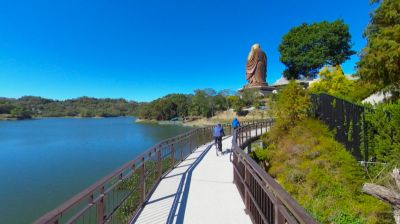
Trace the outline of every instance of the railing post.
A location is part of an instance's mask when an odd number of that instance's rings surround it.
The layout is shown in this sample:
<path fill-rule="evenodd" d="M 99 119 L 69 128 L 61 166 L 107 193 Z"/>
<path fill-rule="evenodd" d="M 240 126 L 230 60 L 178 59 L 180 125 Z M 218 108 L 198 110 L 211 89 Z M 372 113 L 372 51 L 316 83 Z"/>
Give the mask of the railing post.
<path fill-rule="evenodd" d="M 243 133 L 242 129 L 243 131 L 243 127 L 240 132 L 240 146 L 244 145 L 243 144 Z"/>
<path fill-rule="evenodd" d="M 192 152 L 193 152 L 192 149 L 192 136 L 190 136 L 189 139 L 189 151 Z"/>
<path fill-rule="evenodd" d="M 249 125 L 248 131 L 249 133 L 248 132 L 249 140 L 252 138 L 252 131 L 253 123 L 250 127 Z"/>
<path fill-rule="evenodd" d="M 100 189 L 100 191 L 101 199 L 97 202 L 96 206 L 97 210 L 97 223 L 103 223 L 104 221 L 105 216 L 104 215 L 104 210 L 105 212 L 104 205 L 104 187 L 103 185 Z"/>
<path fill-rule="evenodd" d="M 183 159 L 183 153 L 184 147 L 181 147 L 180 152 L 180 161 L 184 160 Z M 189 150 L 190 152 L 190 147 Z"/>
<path fill-rule="evenodd" d="M 246 137 L 244 141 L 246 142 L 247 140 L 247 128 L 248 130 L 247 126 L 245 130 L 244 129 L 246 136 Z"/>
<path fill-rule="evenodd" d="M 263 128 L 265 123 L 263 122 L 261 122 L 260 125 L 260 135 L 264 134 L 263 133 Z"/>
<path fill-rule="evenodd" d="M 244 199 L 246 212 L 249 212 L 249 201 L 248 190 L 248 186 L 247 184 L 248 180 L 247 167 L 244 162 L 243 165 L 244 163 L 244 176 L 243 180 L 244 180 L 243 184 L 244 188 Z"/>
<path fill-rule="evenodd" d="M 171 146 L 171 152 L 172 166 L 173 168 L 175 165 L 175 153 L 174 144 L 171 144 L 170 148 Z"/>
<path fill-rule="evenodd" d="M 195 134 L 196 138 L 194 139 L 196 139 L 195 146 L 197 149 L 199 146 L 199 134 L 197 130 L 196 131 L 196 136 Z"/>
<path fill-rule="evenodd" d="M 89 197 L 88 203 L 91 204 L 95 203 L 94 202 L 94 198 L 93 191 Z M 59 221 L 57 217 L 57 220 L 53 221 L 50 222 L 53 224 L 59 224 Z"/>
<path fill-rule="evenodd" d="M 258 123 L 256 123 L 255 127 L 255 131 L 257 137 L 258 135 Z"/>
<path fill-rule="evenodd" d="M 274 206 L 274 210 L 275 216 L 274 214 L 275 219 L 274 222 L 276 224 L 284 224 L 285 222 L 285 220 L 281 212 L 280 211 L 281 206 L 282 208 L 282 203 L 279 198 L 276 198 L 276 202 Z"/>
<path fill-rule="evenodd" d="M 160 144 L 159 149 L 157 153 L 158 161 L 158 177 L 161 178 L 162 174 L 162 147 Z"/>
<path fill-rule="evenodd" d="M 236 131 L 237 143 L 240 148 L 241 145 L 241 128 L 238 128 Z"/>
<path fill-rule="evenodd" d="M 143 156 L 141 160 L 142 162 L 140 170 L 140 190 L 139 188 L 140 194 L 140 202 L 142 207 L 145 199 L 145 161 Z"/>

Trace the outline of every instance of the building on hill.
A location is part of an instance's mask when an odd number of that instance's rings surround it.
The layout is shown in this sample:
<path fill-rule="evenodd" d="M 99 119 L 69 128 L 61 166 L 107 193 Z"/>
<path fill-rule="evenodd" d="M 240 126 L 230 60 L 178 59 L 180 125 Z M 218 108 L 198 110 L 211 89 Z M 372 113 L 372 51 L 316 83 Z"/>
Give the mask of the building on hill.
<path fill-rule="evenodd" d="M 312 79 L 301 79 L 295 80 L 296 82 L 297 83 L 303 86 L 305 87 L 303 88 L 308 88 L 311 84 L 319 81 L 320 80 L 319 76 L 318 78 Z M 282 76 L 282 77 L 275 82 L 271 87 L 273 87 L 277 89 L 281 88 L 287 85 L 290 82 L 286 78 Z M 357 80 L 358 78 L 353 75 L 349 74 L 345 74 L 345 77 L 349 79 L 350 80 Z"/>

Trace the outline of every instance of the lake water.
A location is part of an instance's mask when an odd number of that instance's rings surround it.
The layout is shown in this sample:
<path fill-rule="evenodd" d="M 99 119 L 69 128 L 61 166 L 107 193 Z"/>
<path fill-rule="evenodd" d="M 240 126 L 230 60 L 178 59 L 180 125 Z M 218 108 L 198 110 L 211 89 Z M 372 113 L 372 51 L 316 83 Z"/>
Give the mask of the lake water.
<path fill-rule="evenodd" d="M 137 124 L 132 117 L 120 117 L 116 118 L 94 119 L 53 118 L 19 121 L 0 121 L 0 217 L 1 223 L 31 223 L 40 216 L 59 205 L 71 197 L 130 160 L 157 142 L 189 130 L 187 127 L 169 125 Z"/>

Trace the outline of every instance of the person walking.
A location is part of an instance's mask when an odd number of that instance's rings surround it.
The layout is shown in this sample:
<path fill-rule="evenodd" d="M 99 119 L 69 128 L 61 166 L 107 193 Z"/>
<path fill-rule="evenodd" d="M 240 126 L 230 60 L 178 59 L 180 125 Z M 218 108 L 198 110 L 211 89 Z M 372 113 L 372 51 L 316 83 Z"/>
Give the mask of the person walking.
<path fill-rule="evenodd" d="M 232 145 L 230 151 L 230 161 L 232 161 L 233 154 L 234 144 L 237 144 L 237 133 L 236 135 L 237 130 L 240 126 L 240 123 L 238 119 L 236 118 L 234 118 L 231 124 L 232 130 Z"/>
<path fill-rule="evenodd" d="M 225 135 L 224 130 L 221 124 L 219 123 L 214 127 L 213 132 L 213 136 L 215 141 L 215 145 L 217 150 L 217 156 L 218 154 L 218 150 L 222 155 L 222 137 Z"/>
<path fill-rule="evenodd" d="M 238 119 L 236 118 L 234 118 L 231 124 L 232 128 L 232 147 L 234 143 L 237 143 L 236 129 L 240 127 L 240 123 Z"/>

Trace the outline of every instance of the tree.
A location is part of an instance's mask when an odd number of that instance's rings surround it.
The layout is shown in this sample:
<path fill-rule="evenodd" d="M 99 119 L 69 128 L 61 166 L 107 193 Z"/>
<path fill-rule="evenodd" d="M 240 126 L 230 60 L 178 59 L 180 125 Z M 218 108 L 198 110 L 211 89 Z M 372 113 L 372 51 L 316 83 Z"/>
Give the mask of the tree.
<path fill-rule="evenodd" d="M 242 98 L 244 105 L 250 107 L 248 106 L 253 106 L 258 107 L 259 105 L 259 101 L 261 97 L 257 89 L 254 89 L 250 88 L 248 89 L 244 89 L 241 94 L 241 100 Z"/>
<path fill-rule="evenodd" d="M 245 108 L 245 102 L 239 97 L 241 96 L 235 95 L 231 95 L 233 96 L 228 96 L 227 99 L 230 109 L 231 108 L 239 115 L 240 115 L 244 112 L 242 110 L 244 106 Z"/>
<path fill-rule="evenodd" d="M 351 50 L 351 36 L 347 25 L 341 20 L 337 20 L 333 22 L 324 21 L 319 23 L 314 23 L 310 25 L 305 23 L 297 27 L 292 28 L 283 38 L 279 48 L 281 56 L 280 58 L 281 62 L 285 64 L 286 68 L 283 75 L 288 79 L 298 79 L 302 77 L 314 77 L 324 65 L 330 65 L 335 66 L 341 64 L 356 52 Z"/>
<path fill-rule="evenodd" d="M 276 126 L 283 130 L 288 130 L 299 122 L 305 119 L 311 104 L 309 96 L 302 86 L 298 84 L 292 79 L 289 84 L 282 89 L 278 94 L 276 100 L 272 103 L 273 108 L 276 118 Z"/>
<path fill-rule="evenodd" d="M 190 112 L 191 115 L 198 116 L 210 117 L 212 113 L 212 106 L 210 101 L 210 97 L 211 96 L 207 95 L 207 92 L 203 90 L 197 90 L 196 89 L 195 94 L 192 99 L 192 102 Z"/>
<path fill-rule="evenodd" d="M 32 117 L 31 112 L 26 109 L 22 107 L 16 107 L 11 110 L 11 116 L 18 119 L 28 119 Z"/>
<path fill-rule="evenodd" d="M 398 98 L 400 94 L 400 0 L 382 0 L 379 6 L 371 16 L 371 21 L 364 34 L 367 39 L 367 45 L 360 54 L 361 58 L 357 65 L 360 78 L 369 82 L 375 83 L 386 92 L 392 92 L 393 97 Z M 381 1 L 375 0 L 372 2 L 376 3 Z"/>
<path fill-rule="evenodd" d="M 313 93 L 321 93 L 321 92 L 325 93 L 342 98 L 348 98 L 350 93 L 355 92 L 354 85 L 354 81 L 348 79 L 344 74 L 342 69 L 340 65 L 334 66 L 336 67 L 327 66 L 321 69 L 320 74 L 319 72 L 320 79 L 319 81 L 311 84 L 309 91 Z"/>

